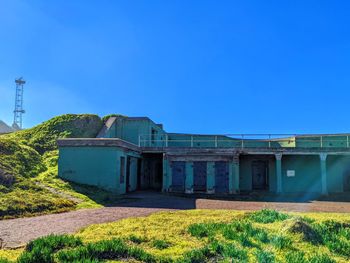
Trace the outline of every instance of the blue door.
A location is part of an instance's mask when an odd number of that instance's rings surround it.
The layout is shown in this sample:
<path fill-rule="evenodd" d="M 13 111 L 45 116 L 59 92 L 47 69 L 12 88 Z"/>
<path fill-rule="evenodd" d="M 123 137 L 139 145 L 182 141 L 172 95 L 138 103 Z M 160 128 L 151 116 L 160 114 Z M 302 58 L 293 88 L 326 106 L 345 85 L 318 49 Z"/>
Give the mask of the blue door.
<path fill-rule="evenodd" d="M 175 161 L 173 162 L 172 163 L 172 191 L 184 191 L 185 189 L 185 162 L 183 161 Z"/>
<path fill-rule="evenodd" d="M 218 193 L 228 193 L 229 191 L 229 171 L 228 162 L 220 161 L 219 162 L 215 162 L 215 192 Z"/>
<path fill-rule="evenodd" d="M 207 187 L 207 162 L 194 162 L 193 165 L 193 173 L 194 179 L 193 177 L 194 182 L 194 186 L 193 187 L 194 191 L 206 191 Z"/>

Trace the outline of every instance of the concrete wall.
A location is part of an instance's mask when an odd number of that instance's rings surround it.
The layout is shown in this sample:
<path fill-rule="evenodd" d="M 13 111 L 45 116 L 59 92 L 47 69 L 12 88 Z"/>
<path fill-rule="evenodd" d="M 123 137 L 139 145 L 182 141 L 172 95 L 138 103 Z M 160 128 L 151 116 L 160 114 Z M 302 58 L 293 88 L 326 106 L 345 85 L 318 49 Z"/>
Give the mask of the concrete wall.
<path fill-rule="evenodd" d="M 350 171 L 350 156 L 337 156 L 329 155 L 327 158 L 327 179 L 328 191 L 332 193 L 333 192 L 342 192 L 343 190 L 343 182 L 344 178 L 343 177 L 346 172 Z"/>
<path fill-rule="evenodd" d="M 126 161 L 128 156 L 139 157 L 138 153 L 127 152 L 117 147 L 61 147 L 59 150 L 58 173 L 61 178 L 74 182 L 84 184 L 96 186 L 114 192 L 118 194 L 122 194 L 126 192 L 126 185 L 127 165 Z M 133 161 L 132 160 L 130 168 L 130 178 L 131 190 L 135 190 L 137 182 L 137 162 Z M 125 177 L 123 183 L 120 183 L 121 163 L 121 157 L 125 157 L 124 172 Z"/>
<path fill-rule="evenodd" d="M 155 147 L 164 146 L 165 136 L 165 131 L 151 120 L 147 118 L 130 118 L 118 117 L 111 127 L 109 128 L 104 137 L 109 138 L 119 138 L 126 141 L 134 144 L 139 145 L 140 136 L 143 141 L 141 146 Z"/>
<path fill-rule="evenodd" d="M 344 147 L 348 147 L 348 143 L 349 137 L 345 135 L 328 135 L 320 136 L 322 135 L 318 135 L 316 136 L 308 136 L 296 137 L 296 147 L 306 148 L 317 147 L 338 148 Z"/>
<path fill-rule="evenodd" d="M 282 158 L 282 191 L 286 193 L 296 192 L 300 192 L 321 193 L 321 178 L 320 157 L 317 155 L 302 155 L 304 156 L 296 155 L 284 155 Z M 295 171 L 295 176 L 291 177 L 287 176 L 287 170 L 291 170 Z"/>

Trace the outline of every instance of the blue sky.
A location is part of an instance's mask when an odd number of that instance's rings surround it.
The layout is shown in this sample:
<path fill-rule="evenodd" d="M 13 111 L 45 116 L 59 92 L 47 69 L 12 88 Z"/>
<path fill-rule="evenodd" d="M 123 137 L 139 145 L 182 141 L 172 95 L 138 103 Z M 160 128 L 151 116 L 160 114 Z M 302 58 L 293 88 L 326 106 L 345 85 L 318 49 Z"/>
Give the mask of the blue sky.
<path fill-rule="evenodd" d="M 350 132 L 349 110 L 350 86 L 350 30 L 349 1 L 192 1 L 135 0 L 115 1 L 92 1 L 0 0 L 0 119 L 12 124 L 14 101 L 14 79 L 19 76 L 26 78 L 24 127 L 29 127 L 59 114 L 68 113 L 95 113 L 101 116 L 111 113 L 119 113 L 131 116 L 148 116 L 157 122 L 162 122 L 167 131 L 178 132 L 212 133 L 321 133 Z"/>

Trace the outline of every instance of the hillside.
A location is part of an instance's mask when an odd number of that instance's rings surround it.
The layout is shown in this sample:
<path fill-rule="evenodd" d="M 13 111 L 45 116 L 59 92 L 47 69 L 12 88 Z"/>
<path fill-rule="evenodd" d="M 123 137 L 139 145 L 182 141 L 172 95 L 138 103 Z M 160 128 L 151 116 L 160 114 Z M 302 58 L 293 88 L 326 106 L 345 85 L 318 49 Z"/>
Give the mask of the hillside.
<path fill-rule="evenodd" d="M 46 213 L 66 211 L 82 207 L 92 207 L 101 206 L 105 200 L 110 198 L 110 193 L 99 190 L 93 187 L 89 187 L 78 185 L 63 181 L 57 177 L 57 167 L 58 153 L 56 143 L 57 138 L 78 137 L 95 137 L 104 123 L 98 115 L 80 114 L 81 115 L 70 114 L 65 114 L 51 119 L 39 125 L 32 128 L 15 132 L 8 134 L 0 135 L 0 218 L 27 216 L 40 213 Z"/>

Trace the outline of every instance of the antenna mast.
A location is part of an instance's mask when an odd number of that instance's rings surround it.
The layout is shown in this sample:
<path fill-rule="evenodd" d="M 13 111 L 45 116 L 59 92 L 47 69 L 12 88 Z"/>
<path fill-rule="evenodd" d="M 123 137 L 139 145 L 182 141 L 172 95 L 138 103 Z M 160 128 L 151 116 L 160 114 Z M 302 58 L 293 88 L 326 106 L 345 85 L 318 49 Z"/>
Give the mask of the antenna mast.
<path fill-rule="evenodd" d="M 23 89 L 25 82 L 21 76 L 20 78 L 19 78 L 15 80 L 16 86 L 15 106 L 14 113 L 14 121 L 12 127 L 15 129 L 22 129 L 22 114 L 26 112 L 25 111 L 23 108 Z"/>

